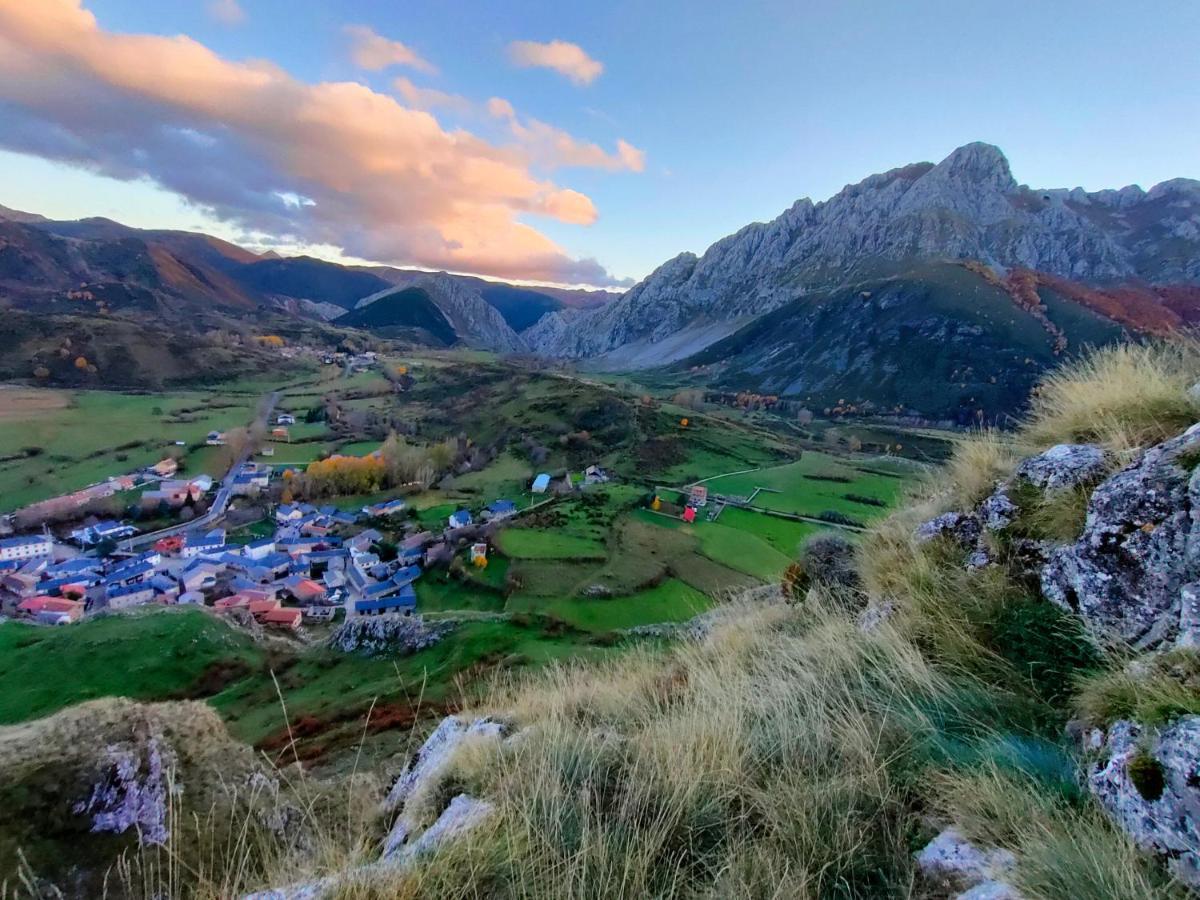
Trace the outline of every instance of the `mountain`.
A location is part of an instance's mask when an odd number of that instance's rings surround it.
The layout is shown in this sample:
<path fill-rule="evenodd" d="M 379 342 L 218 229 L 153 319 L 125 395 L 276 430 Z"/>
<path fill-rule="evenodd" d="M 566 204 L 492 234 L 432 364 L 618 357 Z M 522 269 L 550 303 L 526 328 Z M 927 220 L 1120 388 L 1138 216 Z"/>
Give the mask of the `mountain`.
<path fill-rule="evenodd" d="M 983 328 L 981 338 L 1035 359 L 1060 355 L 1096 332 L 1164 333 L 1196 319 L 1200 303 L 1200 182 L 1178 178 L 1145 191 L 1135 185 L 1114 191 L 1037 190 L 1017 184 L 1000 149 L 977 142 L 957 149 L 939 164 L 917 163 L 867 178 L 819 204 L 803 198 L 772 222 L 752 224 L 712 245 L 701 258 L 686 252 L 667 262 L 616 301 L 571 320 L 547 320 L 526 336 L 536 351 L 553 356 L 587 359 L 604 368 L 644 368 L 666 364 L 723 366 L 719 375 L 742 388 L 803 395 L 816 383 L 827 397 L 859 385 L 860 375 L 828 378 L 804 370 L 817 350 L 805 342 L 819 332 L 828 343 L 824 350 L 851 359 L 840 344 L 849 340 L 873 342 L 865 367 L 881 371 L 913 364 L 902 344 L 889 344 L 882 330 L 897 323 L 853 301 L 855 285 L 876 297 L 885 280 L 908 286 L 887 296 L 916 316 L 921 312 L 919 296 L 938 294 L 946 327 Z M 802 326 L 795 332 L 766 332 L 761 317 L 786 307 L 791 311 L 776 326 Z M 992 308 L 986 321 L 972 304 L 985 294 L 994 303 L 1007 296 L 1008 308 Z M 993 332 L 1006 313 L 1024 337 Z M 819 311 L 823 324 L 813 332 L 804 322 Z"/>
<path fill-rule="evenodd" d="M 343 324 L 412 337 L 441 345 L 458 343 L 505 352 L 523 352 L 528 349 L 516 332 L 528 328 L 547 313 L 570 308 L 594 308 L 620 295 L 608 292 L 520 286 L 471 277 L 377 266 L 346 266 L 308 257 L 283 257 L 272 251 L 258 254 L 209 235 L 181 231 L 136 229 L 103 217 L 60 222 L 0 206 L 0 306 L 41 314 L 124 316 L 176 328 L 225 327 L 230 319 L 260 321 L 278 315 Z M 361 301 L 371 302 L 414 284 L 424 293 L 402 294 L 366 316 L 346 317 Z"/>
<path fill-rule="evenodd" d="M 461 342 L 471 347 L 499 352 L 526 352 L 528 347 L 497 308 L 485 300 L 480 290 L 471 284 L 472 280 L 443 273 L 419 275 L 400 287 L 392 287 L 360 299 L 353 310 L 334 320 L 334 324 L 368 328 L 385 336 L 396 328 L 420 328 L 436 336 L 445 344 Z M 433 327 L 429 325 L 439 315 L 443 324 Z"/>

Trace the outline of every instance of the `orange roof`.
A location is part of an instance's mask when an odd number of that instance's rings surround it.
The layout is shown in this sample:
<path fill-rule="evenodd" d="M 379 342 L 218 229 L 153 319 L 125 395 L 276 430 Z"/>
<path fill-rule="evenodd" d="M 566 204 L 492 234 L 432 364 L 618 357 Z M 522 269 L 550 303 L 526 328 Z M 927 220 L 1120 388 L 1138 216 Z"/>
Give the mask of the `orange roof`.
<path fill-rule="evenodd" d="M 249 602 L 249 610 L 253 615 L 258 616 L 271 612 L 280 608 L 280 601 L 276 599 L 262 599 L 258 600 L 253 600 Z"/>
<path fill-rule="evenodd" d="M 324 586 L 311 579 L 304 579 L 291 588 L 292 595 L 298 596 L 313 597 L 323 595 L 326 593 Z"/>
<path fill-rule="evenodd" d="M 302 612 L 298 609 L 294 609 L 277 608 L 265 612 L 261 617 L 261 621 L 266 624 L 276 624 L 294 628 L 299 626 L 302 618 Z"/>
<path fill-rule="evenodd" d="M 70 613 L 83 609 L 82 601 L 75 601 L 63 598 L 41 595 L 29 598 L 21 602 L 18 607 L 20 611 L 35 614 L 43 611 Z"/>
<path fill-rule="evenodd" d="M 226 609 L 246 607 L 252 603 L 251 598 L 241 593 L 236 593 L 225 598 L 217 600 L 213 605 L 215 609 Z"/>

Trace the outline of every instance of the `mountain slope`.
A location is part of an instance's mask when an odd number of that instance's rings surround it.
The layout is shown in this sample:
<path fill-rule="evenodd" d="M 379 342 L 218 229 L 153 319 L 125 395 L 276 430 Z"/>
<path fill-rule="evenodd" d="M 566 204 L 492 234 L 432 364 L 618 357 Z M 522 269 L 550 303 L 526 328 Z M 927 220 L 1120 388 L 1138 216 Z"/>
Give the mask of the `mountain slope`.
<path fill-rule="evenodd" d="M 347 312 L 336 320 L 339 326 L 363 328 L 388 337 L 419 337 L 423 334 L 435 342 L 448 346 L 456 342 L 458 335 L 428 292 L 420 287 L 390 288 L 381 296 L 372 302 Z"/>
<path fill-rule="evenodd" d="M 773 222 L 753 224 L 713 245 L 701 258 L 686 252 L 664 264 L 620 299 L 546 335 L 534 348 L 551 356 L 596 357 L 611 367 L 643 367 L 685 358 L 729 336 L 754 319 L 814 291 L 827 291 L 886 273 L 915 261 L 974 260 L 1000 272 L 1020 268 L 1087 285 L 1194 285 L 1200 281 L 1200 182 L 1182 179 L 1166 182 L 1146 192 L 1137 187 L 1087 193 L 1080 189 L 1037 191 L 1017 184 L 1001 151 L 979 143 L 957 149 L 939 164 L 919 163 L 870 177 L 821 203 L 801 199 Z M 1141 299 L 1158 296 L 1142 291 Z"/>

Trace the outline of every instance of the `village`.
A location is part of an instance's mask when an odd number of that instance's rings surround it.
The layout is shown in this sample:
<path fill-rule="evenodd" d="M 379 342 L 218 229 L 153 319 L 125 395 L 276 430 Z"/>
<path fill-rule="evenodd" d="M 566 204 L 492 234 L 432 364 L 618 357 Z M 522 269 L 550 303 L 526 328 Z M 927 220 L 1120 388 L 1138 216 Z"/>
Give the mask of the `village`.
<path fill-rule="evenodd" d="M 0 613 L 39 625 L 70 625 L 96 615 L 150 605 L 190 605 L 274 629 L 297 631 L 302 625 L 368 616 L 411 615 L 418 609 L 414 584 L 428 568 L 447 567 L 461 554 L 476 568 L 486 567 L 495 529 L 522 511 L 515 500 L 497 497 L 477 510 L 458 508 L 449 514 L 440 530 L 406 519 L 406 501 L 394 497 L 353 510 L 301 502 L 272 503 L 269 535 L 247 538 L 215 523 L 237 498 L 269 498 L 276 473 L 270 465 L 251 461 L 238 462 L 220 485 L 208 474 L 176 479 L 177 463 L 169 456 L 143 472 L 121 476 L 75 494 L 90 498 L 143 483 L 141 503 L 146 509 L 208 509 L 189 523 L 143 534 L 127 520 L 96 519 L 71 530 L 66 540 L 56 539 L 45 525 L 40 532 L 0 538 Z M 592 465 L 577 479 L 541 473 L 532 479 L 524 509 L 534 509 L 549 496 L 607 482 L 608 474 Z M 296 422 L 292 413 L 277 415 L 276 434 Z M 211 432 L 207 443 L 223 444 L 223 433 Z M 50 507 L 65 502 L 57 498 L 43 503 Z"/>

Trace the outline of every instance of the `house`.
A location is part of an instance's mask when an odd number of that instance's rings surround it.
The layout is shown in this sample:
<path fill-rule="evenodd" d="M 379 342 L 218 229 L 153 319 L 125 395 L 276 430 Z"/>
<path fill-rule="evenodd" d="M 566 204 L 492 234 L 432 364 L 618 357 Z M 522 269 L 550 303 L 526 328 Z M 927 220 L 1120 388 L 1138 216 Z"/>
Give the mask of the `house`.
<path fill-rule="evenodd" d="M 251 615 L 258 619 L 260 619 L 268 613 L 281 608 L 282 605 L 278 598 L 260 598 L 258 599 L 251 599 L 248 604 L 247 608 Z"/>
<path fill-rule="evenodd" d="M 465 528 L 471 525 L 473 521 L 470 511 L 465 509 L 460 509 L 452 513 L 448 518 L 448 524 L 451 529 Z"/>
<path fill-rule="evenodd" d="M 406 503 L 400 499 L 394 499 L 372 505 L 366 506 L 362 508 L 362 513 L 369 517 L 374 517 L 387 518 L 401 514 L 406 508 Z"/>
<path fill-rule="evenodd" d="M 210 590 L 216 586 L 218 576 L 223 572 L 225 567 L 219 564 L 199 560 L 195 560 L 186 567 L 180 575 L 179 580 L 183 592 Z"/>
<path fill-rule="evenodd" d="M 155 591 L 150 583 L 134 583 L 127 585 L 111 585 L 106 588 L 106 600 L 108 607 L 115 610 L 124 609 L 149 603 L 155 598 Z"/>
<path fill-rule="evenodd" d="M 277 425 L 285 426 L 296 425 L 296 417 L 289 413 L 280 413 L 277 417 Z"/>
<path fill-rule="evenodd" d="M 169 478 L 177 473 L 179 466 L 178 461 L 168 456 L 152 466 L 151 470 L 154 474 L 163 478 Z"/>
<path fill-rule="evenodd" d="M 421 568 L 415 565 L 400 568 L 392 577 L 390 581 L 399 587 L 404 587 L 411 584 L 421 576 L 422 572 Z"/>
<path fill-rule="evenodd" d="M 349 615 L 356 617 L 388 615 L 410 615 L 416 607 L 416 592 L 410 584 L 393 593 L 381 590 L 353 602 Z M 379 588 L 387 588 L 389 583 L 384 582 Z"/>
<path fill-rule="evenodd" d="M 179 508 L 189 501 L 195 502 L 203 496 L 204 492 L 198 484 L 193 481 L 185 480 L 164 479 L 156 489 L 144 491 L 140 499 L 140 504 L 143 509 L 154 509 L 163 503 L 172 508 Z"/>
<path fill-rule="evenodd" d="M 374 529 L 367 529 L 350 538 L 346 543 L 347 547 L 353 550 L 360 551 L 366 551 L 373 545 L 384 539 L 384 536 L 378 531 Z"/>
<path fill-rule="evenodd" d="M 549 487 L 551 478 L 549 474 L 541 473 L 534 478 L 532 485 L 532 492 L 540 494 L 546 492 Z"/>
<path fill-rule="evenodd" d="M 277 524 L 282 525 L 299 521 L 305 517 L 305 511 L 302 504 L 281 504 L 276 508 L 275 515 L 275 520 Z"/>
<path fill-rule="evenodd" d="M 489 521 L 499 521 L 513 516 L 517 511 L 516 505 L 513 501 L 502 499 L 495 501 L 484 509 L 484 517 Z"/>
<path fill-rule="evenodd" d="M 260 448 L 257 452 L 260 455 L 266 457 L 273 457 L 276 452 L 275 447 L 269 445 Z"/>
<path fill-rule="evenodd" d="M 105 578 L 105 584 L 111 586 L 117 585 L 122 586 L 134 584 L 141 582 L 152 576 L 155 571 L 155 565 L 148 561 L 140 561 L 135 559 L 121 564 L 111 571 Z"/>
<path fill-rule="evenodd" d="M 239 592 L 215 601 L 212 608 L 216 611 L 221 612 L 227 611 L 233 609 L 240 609 L 249 608 L 252 599 L 245 593 Z"/>
<path fill-rule="evenodd" d="M 486 564 L 488 545 L 484 542 L 480 542 L 472 545 L 470 553 L 472 565 L 480 565 L 482 560 Z"/>
<path fill-rule="evenodd" d="M 584 484 L 589 485 L 607 483 L 610 479 L 608 473 L 603 469 L 595 465 L 591 465 L 586 468 L 584 472 Z"/>
<path fill-rule="evenodd" d="M 46 596 L 37 596 L 22 601 L 17 608 L 18 614 L 48 624 L 57 625 L 78 622 L 84 615 L 84 602 Z"/>
<path fill-rule="evenodd" d="M 271 432 L 270 435 L 273 440 L 279 440 L 290 441 L 290 435 L 288 429 L 285 427 L 274 427 Z"/>
<path fill-rule="evenodd" d="M 288 555 L 293 558 L 312 552 L 321 542 L 321 538 L 315 537 L 295 537 L 275 540 L 275 546 L 277 550 Z"/>
<path fill-rule="evenodd" d="M 267 626 L 281 628 L 295 631 L 301 626 L 302 614 L 300 609 L 290 609 L 278 608 L 266 612 L 258 619 L 261 623 Z"/>
<path fill-rule="evenodd" d="M 174 602 L 180 597 L 179 586 L 176 580 L 165 574 L 158 574 L 149 579 L 148 583 L 155 593 L 154 600 L 162 602 Z"/>
<path fill-rule="evenodd" d="M 329 622 L 333 620 L 336 614 L 337 610 L 335 606 L 313 605 L 302 608 L 303 618 L 308 620 Z"/>
<path fill-rule="evenodd" d="M 325 600 L 326 594 L 326 588 L 318 582 L 302 576 L 291 576 L 283 581 L 283 588 L 288 593 L 298 602 L 306 605 Z"/>
<path fill-rule="evenodd" d="M 691 487 L 689 493 L 688 505 L 693 507 L 700 508 L 706 506 L 708 501 L 708 489 L 706 485 L 696 484 Z"/>
<path fill-rule="evenodd" d="M 265 537 L 250 542 L 243 546 L 242 551 L 242 555 L 247 558 L 258 561 L 263 560 L 274 552 L 275 544 L 274 538 L 270 537 Z"/>
<path fill-rule="evenodd" d="M 206 493 L 212 489 L 214 482 L 212 476 L 205 474 L 200 474 L 190 479 L 190 483 L 196 487 L 202 494 Z"/>
<path fill-rule="evenodd" d="M 210 446 L 223 446 L 225 443 L 225 433 L 215 430 L 208 432 L 205 443 Z"/>
<path fill-rule="evenodd" d="M 38 535 L 27 535 L 0 539 L 0 561 L 23 560 L 50 557 L 53 552 L 53 542 L 48 532 Z"/>
<path fill-rule="evenodd" d="M 192 531 L 185 534 L 180 554 L 185 559 L 193 558 L 201 554 L 212 554 L 220 552 L 225 546 L 225 530 L 218 528 L 205 533 Z"/>
<path fill-rule="evenodd" d="M 689 505 L 684 510 L 682 516 L 682 520 L 687 523 L 694 523 L 696 516 L 696 507 Z"/>

